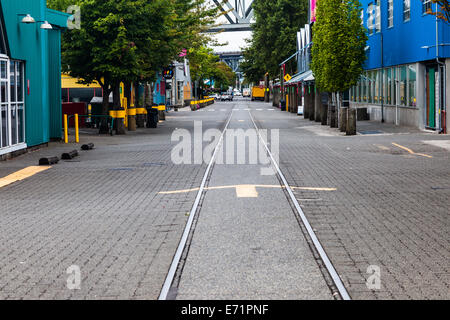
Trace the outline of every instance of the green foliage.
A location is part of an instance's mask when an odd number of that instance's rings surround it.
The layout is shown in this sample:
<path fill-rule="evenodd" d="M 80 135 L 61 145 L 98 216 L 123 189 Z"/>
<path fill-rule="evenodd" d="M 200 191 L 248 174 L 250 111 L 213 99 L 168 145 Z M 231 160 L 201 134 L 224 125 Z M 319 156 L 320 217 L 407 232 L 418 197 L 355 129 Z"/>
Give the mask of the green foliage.
<path fill-rule="evenodd" d="M 365 48 L 367 40 L 366 30 L 362 24 L 360 18 L 361 6 L 358 0 L 351 0 L 344 2 L 341 0 L 320 0 L 317 4 L 316 22 L 313 27 L 312 61 L 311 68 L 314 74 L 317 86 L 323 91 L 332 92 L 340 92 L 348 90 L 352 86 L 356 85 L 363 70 L 363 65 L 366 59 Z"/>
<path fill-rule="evenodd" d="M 75 2 L 72 0 L 47 0 L 47 7 L 51 9 L 62 11 L 66 11 L 67 8 Z"/>
<path fill-rule="evenodd" d="M 71 4 L 78 5 L 81 10 L 81 30 L 70 30 L 64 33 L 62 44 L 62 66 L 64 71 L 88 84 L 97 81 L 102 85 L 106 96 L 112 91 L 116 92 L 120 82 L 141 81 L 154 81 L 157 72 L 177 58 L 182 49 L 201 46 L 209 42 L 209 36 L 200 33 L 215 21 L 218 13 L 216 8 L 205 5 L 205 0 L 52 0 L 48 0 L 48 6 L 53 9 L 64 10 Z"/>
<path fill-rule="evenodd" d="M 249 42 L 249 47 L 243 51 L 245 60 L 242 66 L 244 72 L 247 78 L 253 82 L 257 82 L 262 79 L 267 71 L 272 79 L 279 76 L 279 63 L 281 62 L 296 52 L 296 36 L 301 27 L 307 23 L 309 0 L 254 0 L 253 5 L 256 22 L 252 25 L 253 33 L 253 37 Z"/>
<path fill-rule="evenodd" d="M 204 46 L 198 47 L 200 48 L 190 50 L 188 56 L 190 62 L 191 76 L 194 81 L 199 81 L 200 85 L 205 80 L 214 79 L 216 83 L 215 87 L 226 87 L 234 85 L 235 74 L 232 70 L 226 63 L 220 62 L 218 57 L 214 54 L 212 49 Z"/>
<path fill-rule="evenodd" d="M 236 78 L 236 74 L 233 71 L 226 63 L 222 62 L 218 62 L 215 67 L 215 71 L 213 77 L 215 81 L 215 87 L 218 88 L 227 88 L 231 86 L 234 86 L 234 82 Z"/>

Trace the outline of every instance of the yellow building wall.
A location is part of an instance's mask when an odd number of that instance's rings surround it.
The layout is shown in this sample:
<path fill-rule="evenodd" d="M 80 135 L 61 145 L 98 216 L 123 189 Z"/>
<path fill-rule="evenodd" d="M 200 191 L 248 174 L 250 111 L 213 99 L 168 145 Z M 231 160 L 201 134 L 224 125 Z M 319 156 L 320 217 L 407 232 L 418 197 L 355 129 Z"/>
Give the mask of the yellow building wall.
<path fill-rule="evenodd" d="M 61 88 L 65 89 L 82 88 L 101 88 L 101 86 L 96 82 L 92 83 L 94 84 L 86 85 L 78 83 L 77 84 L 78 79 L 76 78 L 70 77 L 70 76 L 66 74 L 62 74 L 61 77 Z"/>

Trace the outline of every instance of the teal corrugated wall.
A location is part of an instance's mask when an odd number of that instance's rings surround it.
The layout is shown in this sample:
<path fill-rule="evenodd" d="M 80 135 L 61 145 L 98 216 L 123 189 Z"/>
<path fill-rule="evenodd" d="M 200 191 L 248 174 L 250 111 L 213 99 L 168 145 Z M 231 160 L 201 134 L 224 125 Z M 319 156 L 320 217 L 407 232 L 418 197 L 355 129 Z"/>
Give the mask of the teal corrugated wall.
<path fill-rule="evenodd" d="M 26 134 L 26 142 L 29 146 L 33 146 L 48 142 L 50 138 L 61 138 L 61 110 L 60 69 L 60 30 L 42 30 L 39 23 L 26 25 L 21 22 L 22 17 L 17 14 L 30 14 L 36 21 L 47 20 L 51 23 L 66 27 L 63 23 L 69 15 L 46 10 L 46 0 L 0 0 L 3 9 L 6 31 L 11 52 L 11 59 L 21 60 L 25 62 L 25 90 L 29 81 L 30 93 L 25 92 Z"/>
<path fill-rule="evenodd" d="M 61 33 L 60 30 L 49 33 L 48 47 L 49 51 L 48 59 L 49 75 L 48 92 L 50 112 L 50 138 L 55 139 L 62 137 L 62 120 L 61 97 L 61 59 L 60 55 L 61 49 Z"/>

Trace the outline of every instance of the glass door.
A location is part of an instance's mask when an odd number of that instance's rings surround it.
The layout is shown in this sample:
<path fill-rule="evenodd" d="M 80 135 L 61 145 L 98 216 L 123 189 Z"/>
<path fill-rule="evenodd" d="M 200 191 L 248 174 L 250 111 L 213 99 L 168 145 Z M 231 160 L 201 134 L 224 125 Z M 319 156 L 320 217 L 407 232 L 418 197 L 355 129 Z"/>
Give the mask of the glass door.
<path fill-rule="evenodd" d="M 11 145 L 10 133 L 9 102 L 9 81 L 8 70 L 9 72 L 8 64 L 8 60 L 4 59 L 0 59 L 0 148 L 4 148 Z"/>
<path fill-rule="evenodd" d="M 10 60 L 5 58 L 0 58 L 0 148 L 4 148 L 20 144 L 25 142 L 25 124 L 24 95 L 24 66 L 23 62 Z"/>
<path fill-rule="evenodd" d="M 436 111 L 435 106 L 436 108 L 435 101 L 435 69 L 431 67 L 432 68 L 427 68 L 426 79 L 426 87 L 427 105 L 426 103 L 427 109 L 427 119 L 426 126 L 432 129 L 435 129 L 436 125 L 436 120 L 435 115 Z"/>
<path fill-rule="evenodd" d="M 19 144 L 24 142 L 24 94 L 23 71 L 23 63 L 19 61 L 10 61 L 10 109 L 11 131 L 11 145 Z"/>

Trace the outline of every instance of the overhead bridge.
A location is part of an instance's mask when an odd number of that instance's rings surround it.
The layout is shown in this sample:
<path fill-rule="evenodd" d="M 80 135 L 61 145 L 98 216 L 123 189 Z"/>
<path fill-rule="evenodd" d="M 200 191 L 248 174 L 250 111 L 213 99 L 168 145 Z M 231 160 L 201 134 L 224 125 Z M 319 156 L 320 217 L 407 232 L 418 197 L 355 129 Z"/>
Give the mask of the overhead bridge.
<path fill-rule="evenodd" d="M 217 7 L 224 13 L 224 17 L 227 19 L 228 23 L 210 28 L 207 32 L 213 33 L 214 32 L 228 32 L 247 31 L 251 31 L 251 21 L 254 15 L 253 10 L 253 0 L 242 0 L 226 1 L 224 4 L 223 1 L 217 0 L 212 0 Z"/>

